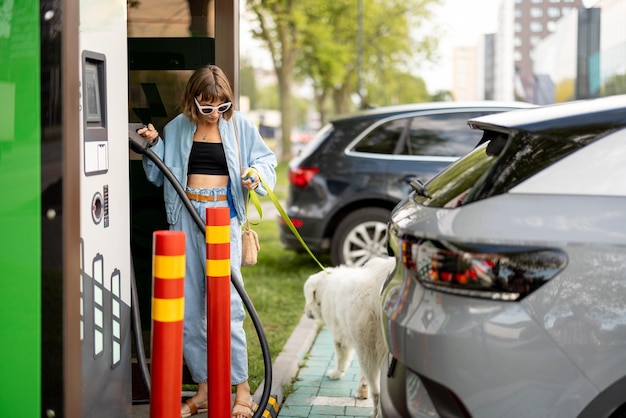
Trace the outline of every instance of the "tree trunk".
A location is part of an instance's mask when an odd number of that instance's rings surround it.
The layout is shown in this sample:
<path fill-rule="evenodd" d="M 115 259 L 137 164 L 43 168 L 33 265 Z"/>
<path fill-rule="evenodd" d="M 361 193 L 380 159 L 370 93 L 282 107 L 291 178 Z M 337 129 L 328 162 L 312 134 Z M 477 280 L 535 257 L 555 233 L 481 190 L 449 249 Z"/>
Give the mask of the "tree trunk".
<path fill-rule="evenodd" d="M 284 67 L 282 73 L 278 78 L 279 86 L 281 115 L 280 155 L 278 157 L 279 161 L 289 161 L 291 158 L 291 139 L 292 117 L 292 105 L 293 101 L 291 95 L 292 79 L 290 71 L 284 71 Z"/>
<path fill-rule="evenodd" d="M 349 92 L 347 84 L 343 84 L 337 89 L 333 89 L 333 100 L 336 114 L 344 114 L 350 111 L 349 96 Z"/>
<path fill-rule="evenodd" d="M 319 89 L 315 91 L 315 98 L 316 106 L 319 116 L 320 126 L 324 126 L 327 122 L 327 113 L 325 110 L 325 103 L 327 95 L 327 91 L 324 89 Z"/>

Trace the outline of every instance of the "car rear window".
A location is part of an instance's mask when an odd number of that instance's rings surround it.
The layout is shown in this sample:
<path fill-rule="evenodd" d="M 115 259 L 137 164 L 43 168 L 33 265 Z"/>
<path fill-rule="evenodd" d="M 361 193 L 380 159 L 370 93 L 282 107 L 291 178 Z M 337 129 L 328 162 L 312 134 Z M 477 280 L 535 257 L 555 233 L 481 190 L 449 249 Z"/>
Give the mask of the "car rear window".
<path fill-rule="evenodd" d="M 517 185 L 545 168 L 598 138 L 598 135 L 582 135 L 567 137 L 546 135 L 546 136 L 522 132 L 511 138 L 503 133 L 485 132 L 485 140 L 471 152 L 441 172 L 425 185 L 429 197 L 416 196 L 420 203 L 428 206 L 441 207 L 455 207 L 505 193 Z"/>
<path fill-rule="evenodd" d="M 332 131 L 328 137 L 320 146 L 318 152 L 326 154 L 338 154 L 342 153 L 349 142 L 353 140 L 364 130 L 374 122 L 371 118 L 364 118 L 333 123 L 333 127 Z"/>
<path fill-rule="evenodd" d="M 462 201 L 466 198 L 472 188 L 479 182 L 481 177 L 492 167 L 496 159 L 496 155 L 491 155 L 486 152 L 486 148 L 489 142 L 486 142 L 453 164 L 449 166 L 429 181 L 426 185 L 427 196 L 415 194 L 415 198 L 418 202 L 428 206 L 439 207 L 455 207 L 460 205 Z M 506 142 L 506 136 L 500 139 Z"/>
<path fill-rule="evenodd" d="M 526 133 L 509 142 L 499 158 L 495 158 L 495 162 L 487 175 L 483 176 L 483 180 L 474 186 L 463 203 L 468 203 L 484 199 L 491 196 L 505 193 L 509 190 L 538 172 L 584 146 L 586 144 L 576 141 L 560 140 L 556 138 L 538 136 L 530 133 Z M 486 144 L 488 150 L 490 144 Z"/>

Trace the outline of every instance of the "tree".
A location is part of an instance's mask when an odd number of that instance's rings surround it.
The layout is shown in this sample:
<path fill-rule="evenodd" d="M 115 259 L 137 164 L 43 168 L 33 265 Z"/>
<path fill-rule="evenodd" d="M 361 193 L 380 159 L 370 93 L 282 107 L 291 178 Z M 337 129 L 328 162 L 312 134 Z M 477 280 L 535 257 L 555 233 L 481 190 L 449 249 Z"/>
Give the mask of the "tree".
<path fill-rule="evenodd" d="M 365 97 L 367 105 L 393 105 L 422 102 L 431 101 L 432 97 L 428 92 L 426 85 L 423 79 L 412 74 L 394 69 L 391 69 L 386 72 L 384 82 L 376 82 L 366 85 L 366 89 L 369 94 Z"/>
<path fill-rule="evenodd" d="M 258 38 L 264 41 L 269 51 L 272 60 L 278 83 L 280 98 L 281 126 L 281 155 L 278 156 L 279 160 L 288 160 L 291 156 L 291 148 L 290 135 L 292 123 L 292 100 L 291 91 L 293 84 L 293 76 L 296 57 L 299 46 L 300 34 L 307 21 L 300 8 L 296 6 L 297 0 L 246 0 L 248 9 L 256 16 L 258 26 L 253 30 L 253 34 Z"/>
<path fill-rule="evenodd" d="M 357 6 L 355 0 L 310 0 L 297 2 L 293 0 L 246 0 L 248 9 L 254 16 L 258 25 L 253 31 L 253 35 L 264 42 L 269 51 L 278 81 L 282 116 L 281 161 L 290 158 L 291 150 L 290 138 L 293 102 L 291 91 L 296 76 L 312 80 L 316 105 L 322 122 L 326 120 L 326 102 L 332 100 L 334 114 L 340 114 L 353 110 L 352 97 L 357 92 L 359 75 L 367 91 L 361 106 L 366 106 L 372 93 L 376 94 L 375 101 L 384 104 L 424 97 L 425 89 L 419 90 L 423 85 L 412 72 L 419 67 L 419 59 L 431 59 L 437 41 L 431 34 L 417 39 L 415 32 L 430 15 L 430 6 L 441 0 L 363 0 L 363 48 L 358 48 Z M 414 85 L 417 90 L 409 89 L 407 84 L 398 86 L 415 93 L 409 96 L 386 90 L 387 86 L 396 85 L 397 78 Z M 357 62 L 364 62 L 360 68 Z"/>
<path fill-rule="evenodd" d="M 453 100 L 453 96 L 451 92 L 447 90 L 439 90 L 432 94 L 430 100 L 433 101 L 449 101 Z"/>
<path fill-rule="evenodd" d="M 325 0 L 303 2 L 304 13 L 310 18 L 303 32 L 297 68 L 313 80 L 316 101 L 322 120 L 326 120 L 324 104 L 331 96 L 335 114 L 345 113 L 353 108 L 351 98 L 354 94 L 362 95 L 360 107 L 368 107 L 372 101 L 379 105 L 424 101 L 429 97 L 422 80 L 414 74 L 421 59 L 431 60 L 437 44 L 435 36 L 431 34 L 418 39 L 415 30 L 421 27 L 424 21 L 430 17 L 430 6 L 436 4 L 438 0 L 363 0 L 362 27 L 363 47 L 359 47 L 358 7 L 354 0 Z M 358 92 L 360 78 L 366 92 Z M 359 61 L 364 64 L 359 68 Z"/>
<path fill-rule="evenodd" d="M 257 106 L 258 95 L 255 76 L 254 75 L 254 69 L 251 63 L 247 59 L 243 58 L 240 62 L 240 95 L 249 97 L 251 108 L 256 108 Z"/>
<path fill-rule="evenodd" d="M 624 94 L 626 93 L 626 73 L 624 74 L 616 74 L 609 78 L 602 87 L 602 95 L 605 96 Z"/>
<path fill-rule="evenodd" d="M 356 44 L 356 2 L 341 0 L 339 1 L 308 1 L 303 5 L 306 14 L 309 18 L 307 27 L 303 29 L 301 48 L 299 52 L 297 70 L 301 79 L 308 78 L 312 79 L 316 107 L 323 122 L 327 120 L 326 111 L 326 102 L 333 99 L 333 91 L 335 87 L 343 84 L 348 72 L 355 70 Z M 335 101 L 335 113 L 339 113 L 337 109 L 338 105 Z"/>

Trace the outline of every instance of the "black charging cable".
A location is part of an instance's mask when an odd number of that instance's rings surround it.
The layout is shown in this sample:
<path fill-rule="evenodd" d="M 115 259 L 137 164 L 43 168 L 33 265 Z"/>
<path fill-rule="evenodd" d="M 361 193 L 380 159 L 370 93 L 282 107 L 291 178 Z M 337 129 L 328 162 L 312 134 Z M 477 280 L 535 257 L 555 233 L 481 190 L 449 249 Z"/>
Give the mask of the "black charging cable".
<path fill-rule="evenodd" d="M 142 137 L 135 132 L 144 125 L 129 123 L 129 145 L 132 150 L 140 154 L 144 155 L 152 161 L 172 185 L 195 222 L 203 234 L 206 235 L 206 226 L 195 210 L 191 202 L 187 196 L 183 187 L 162 160 L 150 149 L 151 145 Z M 271 355 L 265 334 L 259 318 L 251 300 L 241 285 L 233 277 L 231 269 L 231 281 L 242 300 L 250 316 L 258 336 L 264 362 L 265 373 L 264 374 L 264 386 L 258 409 L 254 413 L 253 418 L 260 418 L 266 410 L 270 395 L 272 379 L 272 370 Z M 146 367 L 140 365 L 145 381 L 150 379 Z M 143 363 L 139 360 L 140 364 L 146 365 L 145 356 L 145 351 L 142 351 Z M 147 384 L 148 392 L 151 386 Z M 143 347 L 143 341 L 140 346 Z"/>

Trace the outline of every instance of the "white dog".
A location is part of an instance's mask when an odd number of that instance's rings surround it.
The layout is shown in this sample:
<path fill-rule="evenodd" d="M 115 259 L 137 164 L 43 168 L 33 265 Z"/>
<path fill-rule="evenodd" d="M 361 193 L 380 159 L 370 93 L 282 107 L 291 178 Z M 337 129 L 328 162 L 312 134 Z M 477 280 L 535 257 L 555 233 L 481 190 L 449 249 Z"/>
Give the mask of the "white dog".
<path fill-rule="evenodd" d="M 387 351 L 383 338 L 381 321 L 380 292 L 383 283 L 395 267 L 395 259 L 391 257 L 378 257 L 370 260 L 361 267 L 339 266 L 311 275 L 304 284 L 304 292 L 306 301 L 305 312 L 309 317 L 323 321 L 332 333 L 336 357 L 336 368 L 327 372 L 329 379 L 338 379 L 344 375 L 355 350 L 357 354 L 361 375 L 356 394 L 357 399 L 366 399 L 370 390 L 374 406 L 371 417 L 379 417 L 380 369 Z"/>

